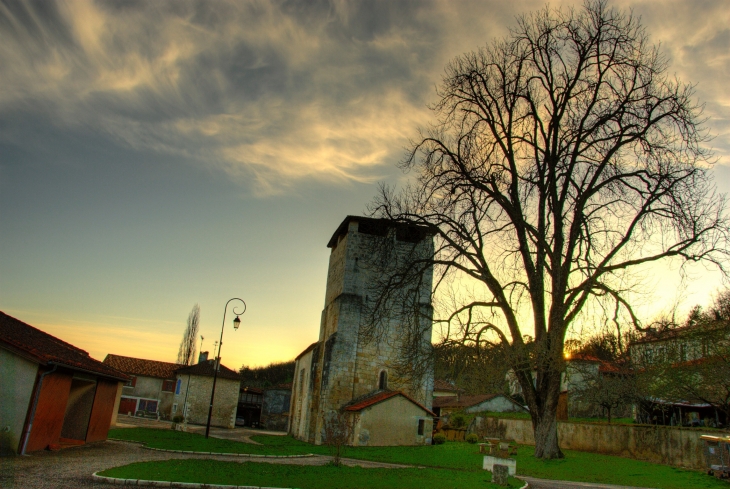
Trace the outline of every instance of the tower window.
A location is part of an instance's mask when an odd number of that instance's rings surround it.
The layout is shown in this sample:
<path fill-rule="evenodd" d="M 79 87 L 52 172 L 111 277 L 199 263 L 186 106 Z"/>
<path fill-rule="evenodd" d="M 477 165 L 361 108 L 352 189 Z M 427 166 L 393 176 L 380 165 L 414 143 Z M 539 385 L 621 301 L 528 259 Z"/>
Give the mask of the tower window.
<path fill-rule="evenodd" d="M 423 436 L 424 434 L 425 420 L 421 419 L 419 420 L 418 421 L 418 430 L 417 434 L 420 436 Z"/>
<path fill-rule="evenodd" d="M 384 370 L 380 372 L 379 381 L 379 389 L 383 390 L 388 388 L 388 385 L 387 372 Z"/>

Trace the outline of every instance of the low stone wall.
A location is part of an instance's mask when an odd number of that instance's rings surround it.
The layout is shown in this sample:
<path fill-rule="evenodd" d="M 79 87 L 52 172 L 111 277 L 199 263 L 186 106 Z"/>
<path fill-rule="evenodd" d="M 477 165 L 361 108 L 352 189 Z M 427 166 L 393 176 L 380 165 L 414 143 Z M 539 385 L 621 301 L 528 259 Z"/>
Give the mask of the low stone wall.
<path fill-rule="evenodd" d="M 708 433 L 698 429 L 648 425 L 631 425 L 558 422 L 558 435 L 561 448 L 620 456 L 653 462 L 696 469 L 701 469 L 705 467 L 702 442 L 699 436 Z M 512 439 L 520 444 L 535 445 L 531 420 L 492 418 L 486 418 L 488 430 L 501 438 Z"/>

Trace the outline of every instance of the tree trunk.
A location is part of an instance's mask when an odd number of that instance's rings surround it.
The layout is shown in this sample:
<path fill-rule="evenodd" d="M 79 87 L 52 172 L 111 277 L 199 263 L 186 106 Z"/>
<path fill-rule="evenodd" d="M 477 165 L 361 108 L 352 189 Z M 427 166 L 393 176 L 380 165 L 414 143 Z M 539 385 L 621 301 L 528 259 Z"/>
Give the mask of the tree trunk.
<path fill-rule="evenodd" d="M 563 458 L 564 456 L 559 447 L 558 442 L 556 413 L 556 409 L 552 409 L 552 412 L 547 412 L 551 409 L 545 409 L 539 418 L 533 417 L 533 423 L 535 443 L 535 457 L 542 459 L 554 459 Z"/>

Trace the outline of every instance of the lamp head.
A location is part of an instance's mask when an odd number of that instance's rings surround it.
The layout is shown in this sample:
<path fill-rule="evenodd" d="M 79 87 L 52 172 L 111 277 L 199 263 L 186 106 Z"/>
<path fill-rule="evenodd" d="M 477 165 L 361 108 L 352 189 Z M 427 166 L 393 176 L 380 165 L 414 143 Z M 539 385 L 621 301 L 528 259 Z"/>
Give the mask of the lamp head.
<path fill-rule="evenodd" d="M 236 330 L 239 328 L 241 321 L 239 317 L 240 316 L 236 316 L 236 317 L 233 321 L 234 330 Z"/>

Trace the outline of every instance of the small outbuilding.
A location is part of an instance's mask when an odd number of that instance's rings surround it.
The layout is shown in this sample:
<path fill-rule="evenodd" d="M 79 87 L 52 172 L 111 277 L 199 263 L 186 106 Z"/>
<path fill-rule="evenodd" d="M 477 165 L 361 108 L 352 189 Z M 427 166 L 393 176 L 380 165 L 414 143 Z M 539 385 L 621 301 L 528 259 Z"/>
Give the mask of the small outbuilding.
<path fill-rule="evenodd" d="M 188 423 L 205 425 L 207 422 L 215 370 L 217 364 L 216 360 L 204 360 L 195 365 L 181 368 L 176 371 L 177 378 L 172 408 L 173 416 L 179 414 L 187 418 Z M 234 429 L 242 378 L 239 374 L 221 364 L 217 376 L 213 409 L 211 420 L 211 426 Z"/>
<path fill-rule="evenodd" d="M 0 455 L 21 454 L 45 449 L 106 440 L 108 431 L 115 415 L 123 383 L 129 379 L 126 375 L 107 365 L 90 357 L 87 352 L 0 311 L 0 427 Z"/>
<path fill-rule="evenodd" d="M 508 397 L 502 394 L 486 394 L 484 395 L 437 397 L 433 399 L 433 409 L 440 416 L 445 416 L 453 412 L 465 412 L 469 413 L 488 412 L 525 412 L 524 408 Z"/>
<path fill-rule="evenodd" d="M 356 400 L 345 407 L 344 411 L 352 416 L 351 420 L 352 430 L 352 445 L 361 446 L 431 445 L 434 413 L 401 391 L 381 391 Z"/>

